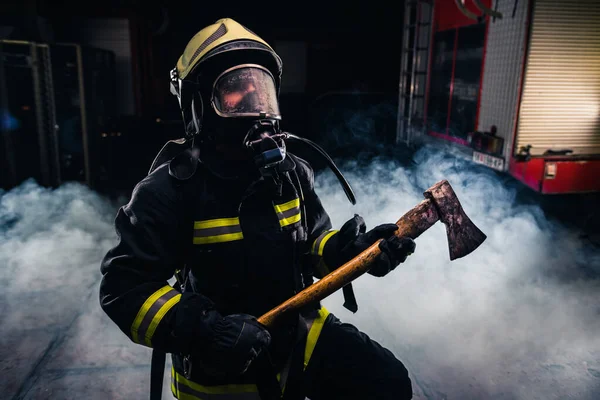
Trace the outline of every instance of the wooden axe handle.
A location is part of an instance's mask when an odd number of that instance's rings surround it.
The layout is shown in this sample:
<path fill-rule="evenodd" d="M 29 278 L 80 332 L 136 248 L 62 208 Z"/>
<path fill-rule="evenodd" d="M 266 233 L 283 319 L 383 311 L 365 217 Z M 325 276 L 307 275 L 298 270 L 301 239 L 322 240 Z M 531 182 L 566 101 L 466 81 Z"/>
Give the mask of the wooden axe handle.
<path fill-rule="evenodd" d="M 379 248 L 379 240 L 362 253 L 324 277 L 258 318 L 259 323 L 271 328 L 278 317 L 290 311 L 299 309 L 312 303 L 318 302 L 346 285 L 368 271 L 372 262 L 381 252 Z M 415 239 L 439 220 L 435 205 L 429 199 L 425 199 L 401 217 L 396 223 L 400 228 L 394 233 L 400 237 L 408 237 Z"/>

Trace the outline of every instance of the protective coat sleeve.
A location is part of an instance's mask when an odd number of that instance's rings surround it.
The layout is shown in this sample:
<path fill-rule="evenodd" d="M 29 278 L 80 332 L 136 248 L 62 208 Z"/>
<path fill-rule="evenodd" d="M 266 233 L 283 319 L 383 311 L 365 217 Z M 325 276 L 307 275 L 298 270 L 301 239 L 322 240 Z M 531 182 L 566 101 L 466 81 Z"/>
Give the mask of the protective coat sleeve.
<path fill-rule="evenodd" d="M 182 197 L 174 179 L 168 175 L 168 167 L 166 163 L 137 184 L 128 203 L 119 209 L 115 221 L 118 243 L 108 251 L 101 263 L 100 303 L 103 310 L 126 335 L 135 343 L 169 352 L 187 353 L 191 351 L 194 342 L 201 343 L 210 333 L 211 322 L 202 317 L 214 306 L 209 299 L 199 294 L 189 293 L 182 294 L 168 283 L 175 271 L 183 265 L 185 245 L 192 236 L 184 219 Z"/>

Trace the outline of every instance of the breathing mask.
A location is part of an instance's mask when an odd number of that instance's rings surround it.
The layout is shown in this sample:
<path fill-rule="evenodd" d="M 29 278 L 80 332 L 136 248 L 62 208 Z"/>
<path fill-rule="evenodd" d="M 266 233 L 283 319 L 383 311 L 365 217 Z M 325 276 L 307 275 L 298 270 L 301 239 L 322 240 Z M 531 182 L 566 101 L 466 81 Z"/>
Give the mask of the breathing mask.
<path fill-rule="evenodd" d="M 277 92 L 274 77 L 268 69 L 256 64 L 242 64 L 226 70 L 217 77 L 212 87 L 211 102 L 212 107 L 219 118 L 221 141 L 225 143 L 240 144 L 252 152 L 257 167 L 262 170 L 273 167 L 283 161 L 286 156 L 286 148 L 279 127 L 280 114 Z"/>

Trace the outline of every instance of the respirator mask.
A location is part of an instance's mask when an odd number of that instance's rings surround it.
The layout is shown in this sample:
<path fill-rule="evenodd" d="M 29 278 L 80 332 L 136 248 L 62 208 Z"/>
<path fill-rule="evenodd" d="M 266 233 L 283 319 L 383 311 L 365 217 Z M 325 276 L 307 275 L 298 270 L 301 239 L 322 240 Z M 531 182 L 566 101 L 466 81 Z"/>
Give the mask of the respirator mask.
<path fill-rule="evenodd" d="M 253 64 L 242 64 L 226 70 L 217 77 L 212 88 L 211 104 L 216 114 L 221 117 L 223 141 L 236 145 L 240 144 L 252 152 L 257 167 L 262 170 L 274 167 L 285 159 L 286 155 L 284 136 L 281 132 L 279 126 L 281 114 L 279 109 L 277 91 L 274 78 L 269 70 L 259 65 Z"/>

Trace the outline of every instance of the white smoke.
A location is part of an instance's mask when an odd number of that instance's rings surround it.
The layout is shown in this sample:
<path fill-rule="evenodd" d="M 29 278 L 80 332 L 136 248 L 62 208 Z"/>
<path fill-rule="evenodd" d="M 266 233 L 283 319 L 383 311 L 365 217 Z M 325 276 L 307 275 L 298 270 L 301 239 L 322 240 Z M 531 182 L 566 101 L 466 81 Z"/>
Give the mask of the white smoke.
<path fill-rule="evenodd" d="M 415 385 L 415 399 L 597 399 L 600 392 L 600 325 L 599 292 L 600 258 L 598 249 L 581 242 L 576 233 L 548 220 L 538 206 L 518 204 L 517 191 L 488 169 L 475 167 L 451 153 L 424 148 L 414 156 L 414 165 L 381 159 L 367 164 L 357 161 L 340 165 L 357 194 L 358 204 L 351 207 L 331 172 L 322 172 L 315 177 L 318 191 L 337 228 L 355 213 L 363 215 L 369 227 L 395 220 L 423 199 L 422 192 L 441 179 L 447 179 L 454 188 L 468 216 L 489 237 L 483 245 L 467 257 L 450 262 L 444 225 L 438 223 L 416 240 L 418 248 L 408 261 L 383 279 L 364 275 L 354 283 L 360 310 L 354 315 L 342 308 L 341 292 L 326 299 L 323 304 L 345 321 L 353 323 L 392 350 L 408 366 Z M 54 190 L 42 188 L 31 181 L 0 195 L 0 357 L 2 398 L 143 398 L 148 396 L 150 350 L 130 342 L 100 309 L 98 301 L 99 264 L 106 251 L 117 242 L 112 221 L 121 202 L 112 203 L 79 184 L 68 184 Z M 164 398 L 170 398 L 166 381 Z"/>
<path fill-rule="evenodd" d="M 447 179 L 454 189 L 466 213 L 488 238 L 476 251 L 461 259 L 450 261 L 444 224 L 438 223 L 418 238 L 416 252 L 400 267 L 383 279 L 364 275 L 353 283 L 360 309 L 354 316 L 343 308 L 341 294 L 334 294 L 323 303 L 345 321 L 353 323 L 392 350 L 409 368 L 415 384 L 415 399 L 598 399 L 600 395 L 600 249 L 592 248 L 575 233 L 547 220 L 539 206 L 518 205 L 516 189 L 510 187 L 495 173 L 483 167 L 479 168 L 455 155 L 425 146 L 415 154 L 413 166 L 407 168 L 394 161 L 377 160 L 366 166 L 351 162 L 341 166 L 357 195 L 358 203 L 355 207 L 347 202 L 332 173 L 324 172 L 316 177 L 317 190 L 336 227 L 341 226 L 354 212 L 363 215 L 370 229 L 380 223 L 394 222 L 423 199 L 423 191 L 442 179 Z"/>
<path fill-rule="evenodd" d="M 80 184 L 68 183 L 56 189 L 43 188 L 30 180 L 7 192 L 0 192 L 0 301 L 2 312 L 0 316 L 0 354 L 2 377 L 0 388 L 2 398 L 66 399 L 79 398 L 107 399 L 119 397 L 123 389 L 117 382 L 130 385 L 126 380 L 138 375 L 147 383 L 149 352 L 140 346 L 133 346 L 100 309 L 98 297 L 99 269 L 101 258 L 116 241 L 113 223 L 117 205 Z M 147 387 L 139 391 L 145 395 Z"/>

